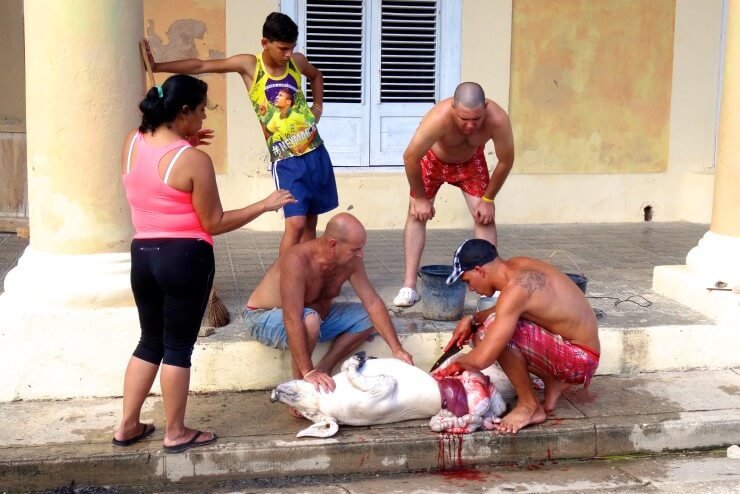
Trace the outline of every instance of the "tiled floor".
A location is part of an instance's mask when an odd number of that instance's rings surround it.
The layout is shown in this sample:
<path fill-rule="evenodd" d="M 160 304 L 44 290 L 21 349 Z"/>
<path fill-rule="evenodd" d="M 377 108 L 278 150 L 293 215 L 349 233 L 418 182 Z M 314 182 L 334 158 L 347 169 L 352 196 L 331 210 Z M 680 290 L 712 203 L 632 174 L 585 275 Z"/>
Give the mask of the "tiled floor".
<path fill-rule="evenodd" d="M 631 327 L 640 324 L 673 324 L 703 320 L 702 316 L 651 291 L 653 267 L 657 265 L 684 264 L 686 255 L 708 229 L 708 224 L 666 223 L 531 225 L 499 225 L 499 250 L 503 257 L 528 256 L 550 261 L 566 272 L 583 273 L 588 279 L 587 293 L 593 306 L 604 311 L 603 324 Z M 277 255 L 278 233 L 241 230 L 226 235 L 219 239 L 216 252 L 219 269 L 216 280 L 220 296 L 232 310 L 238 311 Z M 421 313 L 420 303 L 409 309 L 395 309 L 391 303 L 403 280 L 403 235 L 401 230 L 369 230 L 365 255 L 366 265 L 371 281 L 388 306 L 398 316 L 420 317 Z M 430 230 L 421 264 L 450 264 L 453 252 L 471 233 L 466 230 Z M 351 288 L 346 285 L 341 295 L 349 300 L 357 300 Z M 469 293 L 465 305 L 472 309 L 477 297 Z"/>
<path fill-rule="evenodd" d="M 650 291 L 653 267 L 657 265 L 684 264 L 686 256 L 708 229 L 708 225 L 681 222 L 661 223 L 645 223 L 590 224 L 500 225 L 498 230 L 499 248 L 502 257 L 528 256 L 550 261 L 566 272 L 582 272 L 588 279 L 587 293 L 593 306 L 604 311 L 601 325 L 617 327 L 701 323 L 706 319 L 685 307 Z M 280 232 L 259 232 L 243 229 L 218 237 L 216 245 L 217 268 L 216 283 L 219 295 L 231 310 L 232 316 L 237 315 L 253 289 L 277 255 Z M 365 255 L 367 270 L 372 283 L 391 310 L 399 317 L 421 317 L 420 303 L 409 309 L 394 309 L 391 302 L 403 282 L 403 232 L 399 230 L 369 230 Z M 457 246 L 471 234 L 469 230 L 429 230 L 422 264 L 451 264 L 452 255 Z M 0 234 L 0 276 L 4 277 L 20 255 L 27 241 L 8 234 Z M 346 285 L 341 296 L 349 300 L 357 300 L 352 289 Z M 477 297 L 468 293 L 465 306 L 473 308 Z"/>

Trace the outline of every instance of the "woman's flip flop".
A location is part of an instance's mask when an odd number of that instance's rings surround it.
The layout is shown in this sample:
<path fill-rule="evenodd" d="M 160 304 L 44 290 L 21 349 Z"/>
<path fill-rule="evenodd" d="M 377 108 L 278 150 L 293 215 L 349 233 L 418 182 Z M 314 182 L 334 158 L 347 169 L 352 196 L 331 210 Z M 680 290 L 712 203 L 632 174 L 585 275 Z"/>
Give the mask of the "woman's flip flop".
<path fill-rule="evenodd" d="M 188 441 L 184 443 L 176 445 L 170 446 L 164 446 L 164 451 L 168 453 L 179 453 L 191 448 L 203 446 L 214 443 L 217 439 L 217 435 L 214 433 L 212 438 L 206 441 L 196 442 L 197 440 L 203 433 L 202 431 L 196 431 L 196 434 Z"/>
<path fill-rule="evenodd" d="M 134 437 L 129 439 L 123 440 L 112 439 L 112 445 L 119 447 L 126 447 L 136 443 L 146 438 L 152 434 L 155 430 L 155 426 L 152 424 L 142 424 L 143 429 L 141 433 Z"/>

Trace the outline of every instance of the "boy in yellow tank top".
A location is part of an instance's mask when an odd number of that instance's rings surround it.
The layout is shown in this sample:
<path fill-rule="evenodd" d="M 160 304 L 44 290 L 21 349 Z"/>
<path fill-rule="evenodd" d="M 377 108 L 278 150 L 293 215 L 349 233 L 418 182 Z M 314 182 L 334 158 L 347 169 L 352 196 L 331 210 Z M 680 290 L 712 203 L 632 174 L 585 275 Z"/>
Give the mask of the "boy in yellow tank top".
<path fill-rule="evenodd" d="M 276 187 L 289 190 L 298 202 L 284 206 L 285 228 L 279 251 L 280 255 L 291 245 L 315 238 L 318 215 L 338 207 L 336 184 L 331 160 L 316 127 L 322 113 L 323 93 L 323 77 L 320 71 L 310 63 L 304 55 L 293 51 L 298 37 L 298 27 L 289 17 L 274 11 L 267 17 L 263 25 L 262 54 L 239 54 L 225 59 L 211 60 L 190 59 L 159 63 L 155 63 L 147 44 L 147 52 L 153 71 L 183 74 L 226 73 L 233 72 L 241 75 L 262 128 L 271 159 L 273 180 Z M 309 108 L 303 93 L 301 81 L 302 75 L 307 78 L 311 86 L 313 101 Z"/>

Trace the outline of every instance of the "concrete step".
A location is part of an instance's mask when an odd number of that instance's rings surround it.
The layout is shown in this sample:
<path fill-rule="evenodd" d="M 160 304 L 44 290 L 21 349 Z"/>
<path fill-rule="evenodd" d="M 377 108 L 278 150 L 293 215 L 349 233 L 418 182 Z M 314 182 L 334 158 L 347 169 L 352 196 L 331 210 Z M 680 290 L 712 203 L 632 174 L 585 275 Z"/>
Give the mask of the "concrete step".
<path fill-rule="evenodd" d="M 109 398 L 0 403 L 0 491 L 20 491 L 52 489 L 74 482 L 76 486 L 127 486 L 160 483 L 172 488 L 186 483 L 316 475 L 363 474 L 439 470 L 478 465 L 529 462 L 555 462 L 561 460 L 719 448 L 740 443 L 740 368 L 731 369 L 604 376 L 595 377 L 588 391 L 579 387 L 568 391 L 545 423 L 524 429 L 514 436 L 485 431 L 460 436 L 434 434 L 423 420 L 371 427 L 342 426 L 336 436 L 327 439 L 295 438 L 295 434 L 309 422 L 291 417 L 283 404 L 270 404 L 268 391 L 198 394 L 190 397 L 187 416 L 190 426 L 218 432 L 219 442 L 181 454 L 165 454 L 162 449 L 164 419 L 161 398 L 149 397 L 141 418 L 159 427 L 149 439 L 129 448 L 115 448 L 109 443 L 120 414 L 122 400 Z M 511 389 L 500 383 L 508 402 L 512 400 Z"/>
<path fill-rule="evenodd" d="M 710 324 L 671 324 L 661 326 L 639 327 L 602 327 L 599 332 L 602 346 L 601 360 L 597 374 L 604 375 L 631 373 L 710 368 L 724 368 L 740 365 L 740 333 L 735 327 Z M 237 322 L 217 330 L 216 334 L 198 340 L 194 353 L 194 369 L 191 384 L 193 390 L 202 391 L 266 389 L 292 378 L 289 352 L 267 347 L 246 337 Z M 394 318 L 394 324 L 404 347 L 413 354 L 415 365 L 427 371 L 440 356 L 455 326 L 455 322 L 430 321 L 414 318 Z M 359 348 L 376 357 L 390 357 L 390 351 L 380 336 L 376 335 Z M 316 363 L 328 349 L 328 343 L 318 347 L 314 357 Z"/>
<path fill-rule="evenodd" d="M 132 307 L 91 310 L 58 309 L 52 312 L 2 309 L 7 300 L 0 297 L 0 313 L 8 314 L 0 331 L 0 393 L 0 401 L 106 396 L 121 396 L 124 370 L 139 335 L 137 310 Z M 687 309 L 682 306 L 663 309 L 657 304 L 647 317 L 643 311 L 610 313 L 600 323 L 602 354 L 598 375 L 740 366 L 740 321 L 730 324 L 718 324 L 710 319 L 693 314 L 686 316 Z M 237 391 L 267 389 L 290 378 L 290 357 L 288 352 L 266 347 L 246 337 L 238 310 L 231 308 L 232 322 L 208 337 L 199 338 L 194 350 L 191 389 L 196 392 Z M 398 311 L 392 318 L 404 347 L 411 352 L 418 367 L 428 370 L 438 358 L 454 327 L 454 322 L 424 320 L 417 312 Z M 370 355 L 378 357 L 391 356 L 381 337 L 376 336 L 361 347 Z M 315 360 L 319 359 L 328 348 L 325 344 L 316 349 Z M 159 393 L 158 382 L 152 392 Z"/>

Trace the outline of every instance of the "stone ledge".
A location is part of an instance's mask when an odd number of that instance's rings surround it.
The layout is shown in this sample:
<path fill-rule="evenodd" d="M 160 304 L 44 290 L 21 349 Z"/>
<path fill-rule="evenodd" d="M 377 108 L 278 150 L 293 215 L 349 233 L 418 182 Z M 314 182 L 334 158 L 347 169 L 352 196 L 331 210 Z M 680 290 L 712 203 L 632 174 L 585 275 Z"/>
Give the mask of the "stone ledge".
<path fill-rule="evenodd" d="M 706 288 L 713 286 L 714 281 L 697 275 L 687 265 L 679 265 L 675 266 L 658 266 L 654 267 L 653 288 L 655 292 L 672 299 L 709 317 L 716 319 L 719 323 L 733 326 L 740 331 L 740 294 L 729 291 L 710 291 Z"/>
<path fill-rule="evenodd" d="M 138 320 L 135 308 L 58 311 L 52 314 L 22 312 L 6 305 L 11 301 L 4 296 L 0 298 L 0 314 L 5 314 L 0 332 L 0 375 L 5 376 L 0 385 L 0 401 L 59 398 L 120 396 L 124 371 L 134 345 L 138 338 Z M 602 358 L 598 374 L 613 374 L 740 366 L 740 331 L 731 326 L 695 324 L 629 328 L 601 328 Z M 198 340 L 193 355 L 192 391 L 199 392 L 232 391 L 266 389 L 290 378 L 289 352 L 273 349 L 239 335 L 232 328 Z M 427 371 L 440 355 L 454 325 L 448 322 L 395 319 L 403 344 L 415 357 L 415 365 Z M 378 358 L 390 356 L 388 348 L 380 337 L 375 336 L 360 348 Z M 315 359 L 321 358 L 328 347 L 328 343 L 318 347 Z M 158 394 L 160 384 L 156 381 L 152 392 Z"/>
<path fill-rule="evenodd" d="M 418 421 L 393 426 L 352 428 L 345 429 L 340 438 L 298 440 L 291 435 L 221 438 L 217 444 L 177 455 L 168 455 L 161 450 L 161 442 L 145 442 L 137 449 L 110 452 L 110 446 L 90 444 L 0 450 L 0 490 L 34 490 L 54 488 L 74 480 L 76 485 L 131 485 L 157 483 L 173 486 L 179 483 L 319 475 L 387 473 L 447 469 L 467 466 L 593 458 L 598 456 L 662 453 L 673 451 L 722 447 L 740 441 L 740 410 L 685 413 L 677 419 L 659 415 L 642 416 L 638 425 L 623 417 L 608 420 L 574 419 L 547 422 L 541 426 L 524 430 L 515 436 L 496 434 L 486 431 L 465 435 L 440 435 L 432 433 Z"/>

